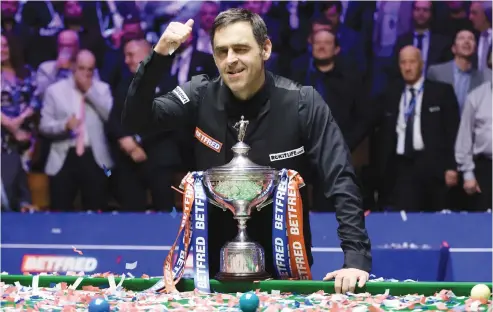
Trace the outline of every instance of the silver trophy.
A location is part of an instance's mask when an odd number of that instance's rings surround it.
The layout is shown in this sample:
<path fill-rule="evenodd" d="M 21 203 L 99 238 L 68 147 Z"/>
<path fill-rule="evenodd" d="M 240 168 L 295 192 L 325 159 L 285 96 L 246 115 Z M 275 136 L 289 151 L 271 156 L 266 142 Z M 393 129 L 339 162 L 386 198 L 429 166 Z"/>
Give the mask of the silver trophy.
<path fill-rule="evenodd" d="M 206 170 L 204 174 L 204 181 L 210 202 L 224 210 L 229 209 L 233 214 L 238 223 L 238 233 L 235 239 L 226 243 L 221 249 L 220 266 L 220 271 L 215 278 L 219 280 L 259 280 L 269 278 L 269 274 L 265 270 L 265 255 L 262 246 L 250 240 L 247 235 L 247 222 L 253 209 L 260 210 L 272 202 L 272 194 L 279 181 L 279 171 L 270 167 L 260 166 L 254 163 L 247 157 L 250 147 L 243 142 L 249 122 L 242 117 L 240 122 L 236 123 L 235 128 L 238 132 L 238 142 L 231 148 L 235 156 L 228 164 Z"/>

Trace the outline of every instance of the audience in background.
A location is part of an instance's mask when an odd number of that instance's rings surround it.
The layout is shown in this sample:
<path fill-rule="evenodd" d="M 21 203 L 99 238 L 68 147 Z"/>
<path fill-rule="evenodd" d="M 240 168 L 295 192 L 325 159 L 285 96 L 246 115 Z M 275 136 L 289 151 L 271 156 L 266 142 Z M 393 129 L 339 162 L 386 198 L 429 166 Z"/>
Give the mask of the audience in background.
<path fill-rule="evenodd" d="M 491 1 L 207 1 L 1 1 L 2 59 L 2 210 L 33 209 L 26 177 L 33 172 L 44 172 L 50 179 L 51 208 L 62 211 L 74 211 L 77 194 L 81 193 L 82 209 L 106 210 L 108 194 L 112 196 L 122 211 L 171 210 L 175 203 L 171 186 L 189 170 L 195 170 L 191 155 L 192 125 L 187 125 L 181 132 L 125 133 L 120 126 L 120 116 L 129 84 L 141 61 L 148 56 L 154 44 L 170 21 L 195 20 L 193 36 L 174 53 L 155 91 L 156 95 L 169 92 L 195 75 L 204 74 L 214 78 L 217 74 L 209 32 L 218 13 L 225 8 L 242 6 L 261 15 L 267 25 L 275 50 L 265 65 L 268 70 L 315 88 L 326 101 L 346 140 L 365 194 L 365 209 L 432 211 L 443 209 L 480 210 L 491 208 L 491 174 L 491 140 L 491 114 L 486 99 L 491 96 Z M 331 205 L 315 187 L 310 208 L 319 211 L 331 210 Z M 77 153 L 78 141 L 85 151 Z M 363 150 L 365 162 L 356 151 Z"/>

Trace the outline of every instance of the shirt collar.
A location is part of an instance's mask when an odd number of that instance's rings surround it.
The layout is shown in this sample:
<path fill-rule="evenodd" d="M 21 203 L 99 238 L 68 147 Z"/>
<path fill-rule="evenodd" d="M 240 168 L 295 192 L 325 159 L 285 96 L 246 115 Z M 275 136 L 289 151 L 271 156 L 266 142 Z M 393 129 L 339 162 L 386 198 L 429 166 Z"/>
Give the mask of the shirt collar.
<path fill-rule="evenodd" d="M 471 74 L 473 70 L 472 65 L 468 70 L 464 71 L 458 67 L 456 63 L 455 62 L 454 60 L 453 64 L 454 70 L 454 74 Z"/>
<path fill-rule="evenodd" d="M 422 33 L 422 34 L 424 38 L 428 38 L 430 35 L 430 31 L 428 28 L 427 30 Z M 415 37 L 419 35 L 421 33 L 419 33 L 415 31 L 414 34 Z"/>
<path fill-rule="evenodd" d="M 412 88 L 417 91 L 418 90 L 421 88 L 424 82 L 424 76 L 422 75 L 417 82 L 412 85 L 406 84 L 406 90 L 410 90 L 408 89 Z"/>

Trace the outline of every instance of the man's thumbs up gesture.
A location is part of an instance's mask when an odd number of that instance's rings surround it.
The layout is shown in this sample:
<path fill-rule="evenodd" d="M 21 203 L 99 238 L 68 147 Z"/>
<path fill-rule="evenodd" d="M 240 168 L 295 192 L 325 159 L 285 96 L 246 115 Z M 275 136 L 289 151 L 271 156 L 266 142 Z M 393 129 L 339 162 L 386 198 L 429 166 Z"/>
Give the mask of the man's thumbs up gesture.
<path fill-rule="evenodd" d="M 165 55 L 170 55 L 184 42 L 188 39 L 192 32 L 192 29 L 194 22 L 191 18 L 184 24 L 177 22 L 171 22 L 161 36 L 159 40 L 154 49 L 154 51 L 160 54 Z"/>

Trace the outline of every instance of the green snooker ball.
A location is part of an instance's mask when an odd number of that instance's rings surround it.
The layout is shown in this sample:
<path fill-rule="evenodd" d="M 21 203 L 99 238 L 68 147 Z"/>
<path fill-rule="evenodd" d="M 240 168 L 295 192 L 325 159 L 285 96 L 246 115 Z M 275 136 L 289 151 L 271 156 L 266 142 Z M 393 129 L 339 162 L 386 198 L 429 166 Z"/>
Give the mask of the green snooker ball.
<path fill-rule="evenodd" d="M 240 297 L 239 303 L 241 311 L 246 312 L 255 312 L 259 306 L 259 300 L 258 296 L 254 293 L 253 292 L 249 292 L 244 294 Z"/>

